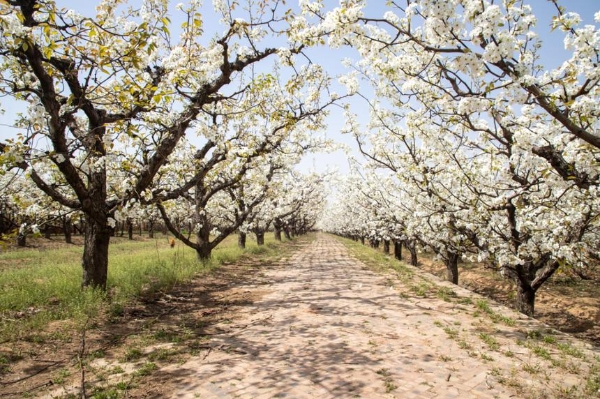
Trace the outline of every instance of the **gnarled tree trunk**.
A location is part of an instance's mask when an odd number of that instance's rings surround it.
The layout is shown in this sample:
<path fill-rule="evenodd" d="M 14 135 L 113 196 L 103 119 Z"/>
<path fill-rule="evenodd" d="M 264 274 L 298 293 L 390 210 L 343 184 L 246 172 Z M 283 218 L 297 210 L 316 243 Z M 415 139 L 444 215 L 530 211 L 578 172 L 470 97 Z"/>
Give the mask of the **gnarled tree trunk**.
<path fill-rule="evenodd" d="M 202 244 L 204 245 L 200 245 L 195 248 L 196 252 L 197 258 L 200 262 L 204 262 L 207 261 L 211 258 L 212 254 L 212 249 L 210 245 L 208 244 Z"/>
<path fill-rule="evenodd" d="M 198 260 L 201 262 L 205 262 L 211 258 L 212 252 L 213 247 L 210 241 L 210 235 L 211 227 L 209 223 L 208 218 L 204 215 L 199 215 L 199 218 L 201 226 L 198 230 L 196 237 L 196 246 L 195 248 Z"/>
<path fill-rule="evenodd" d="M 407 240 L 406 242 L 405 240 L 405 245 L 409 252 L 411 256 L 410 257 L 410 264 L 415 267 L 418 266 L 418 262 L 416 244 L 411 240 Z"/>
<path fill-rule="evenodd" d="M 459 273 L 458 270 L 458 266 L 459 254 L 452 252 L 448 252 L 447 257 L 445 262 L 447 271 L 447 281 L 451 282 L 454 284 L 458 284 Z"/>
<path fill-rule="evenodd" d="M 517 284 L 516 309 L 520 312 L 531 317 L 535 316 L 534 315 L 535 301 L 535 297 L 536 291 L 528 284 Z"/>
<path fill-rule="evenodd" d="M 84 236 L 84 251 L 82 261 L 83 272 L 82 287 L 92 287 L 106 290 L 108 263 L 108 253 L 111 230 L 106 222 L 102 223 L 90 217 L 86 217 Z"/>

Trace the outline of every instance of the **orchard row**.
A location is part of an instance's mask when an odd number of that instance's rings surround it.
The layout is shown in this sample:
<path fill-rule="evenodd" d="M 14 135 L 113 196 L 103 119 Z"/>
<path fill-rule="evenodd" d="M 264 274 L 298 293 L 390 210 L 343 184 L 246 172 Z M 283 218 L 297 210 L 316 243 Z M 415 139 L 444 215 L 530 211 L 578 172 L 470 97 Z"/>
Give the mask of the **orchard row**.
<path fill-rule="evenodd" d="M 533 316 L 536 292 L 562 267 L 583 276 L 600 261 L 600 199 L 598 190 L 600 167 L 599 101 L 600 89 L 600 32 L 592 25 L 582 26 L 581 17 L 551 1 L 553 20 L 538 21 L 530 5 L 522 1 L 422 1 L 411 2 L 405 9 L 395 1 L 383 18 L 367 17 L 358 3 L 352 12 L 333 11 L 326 16 L 331 21 L 348 21 L 330 34 L 355 48 L 361 58 L 355 70 L 370 86 L 370 123 L 365 130 L 357 124 L 353 115 L 348 115 L 347 131 L 353 134 L 367 162 L 363 168 L 358 168 L 344 181 L 337 204 L 327 215 L 327 230 L 359 239 L 392 241 L 407 248 L 416 264 L 416 251 L 424 247 L 436 253 L 446 263 L 448 280 L 458 283 L 458 262 L 462 257 L 486 263 L 515 282 L 517 309 Z M 546 23 L 564 40 L 557 43 L 538 34 Z M 543 65 L 545 57 L 555 65 Z M 600 21 L 600 11 L 595 14 L 596 23 Z"/>
<path fill-rule="evenodd" d="M 430 248 L 446 261 L 450 281 L 458 281 L 457 261 L 470 256 L 501 270 L 516 282 L 518 309 L 532 316 L 536 292 L 561 266 L 582 272 L 600 259 L 598 244 L 600 137 L 599 133 L 600 32 L 554 1 L 546 3 L 552 20 L 540 21 L 525 0 L 488 1 L 474 0 L 420 0 L 372 5 L 360 0 L 344 0 L 329 10 L 323 1 L 304 0 L 289 6 L 284 0 L 236 2 L 214 0 L 212 5 L 222 27 L 216 32 L 207 32 L 207 7 L 194 0 L 170 10 L 167 0 L 144 0 L 138 8 L 127 8 L 123 1 L 102 0 L 93 18 L 60 8 L 52 1 L 12 0 L 0 3 L 1 94 L 29 107 L 15 122 L 19 134 L 1 144 L 5 178 L 18 199 L 19 185 L 34 185 L 43 194 L 35 204 L 44 209 L 59 207 L 80 214 L 84 221 L 83 285 L 105 287 L 109 237 L 116 223 L 146 212 L 148 220 L 160 217 L 171 232 L 205 259 L 215 242 L 239 229 L 243 232 L 300 223 L 303 229 L 315 224 L 324 205 L 323 176 L 299 176 L 294 167 L 307 151 L 333 147 L 322 135 L 330 108 L 340 106 L 346 110 L 344 132 L 353 136 L 366 160 L 334 189 L 340 196 L 321 216 L 323 229 L 358 238 L 399 242 L 415 253 L 420 246 Z M 319 46 L 355 56 L 345 63 L 351 71 L 333 80 L 332 60 L 314 57 Z M 539 34 L 545 24 L 564 39 L 558 45 Z M 181 231 L 181 221 L 193 226 L 195 241 Z M 366 105 L 358 115 L 353 112 L 357 100 Z M 182 22 L 175 37 L 171 17 Z"/>

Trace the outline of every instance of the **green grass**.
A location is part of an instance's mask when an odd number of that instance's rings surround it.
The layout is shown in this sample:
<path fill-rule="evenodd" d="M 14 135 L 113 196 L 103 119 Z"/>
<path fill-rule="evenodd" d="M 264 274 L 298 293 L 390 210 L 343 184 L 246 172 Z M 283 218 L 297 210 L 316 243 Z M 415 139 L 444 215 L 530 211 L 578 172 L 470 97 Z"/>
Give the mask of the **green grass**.
<path fill-rule="evenodd" d="M 408 268 L 405 264 L 397 260 L 392 256 L 385 254 L 381 251 L 355 241 L 345 238 L 337 236 L 333 236 L 338 240 L 350 251 L 353 256 L 373 269 L 380 272 L 390 269 L 397 271 L 399 279 L 404 282 L 412 280 L 414 276 L 414 272 Z"/>
<path fill-rule="evenodd" d="M 537 356 L 546 360 L 551 360 L 551 356 L 549 351 L 541 346 L 537 345 L 535 345 L 531 347 L 532 352 L 537 355 Z"/>
<path fill-rule="evenodd" d="M 476 307 L 481 311 L 488 315 L 492 321 L 496 323 L 500 322 L 508 326 L 513 326 L 517 323 L 515 320 L 509 317 L 504 316 L 497 313 L 492 310 L 488 302 L 484 299 L 476 300 Z"/>
<path fill-rule="evenodd" d="M 44 341 L 44 333 L 31 334 L 35 331 L 42 331 L 50 321 L 69 319 L 82 327 L 104 310 L 113 320 L 123 315 L 124 305 L 135 298 L 169 290 L 176 284 L 189 280 L 200 273 L 207 273 L 222 264 L 234 262 L 244 256 L 259 256 L 263 259 L 279 256 L 289 245 L 275 241 L 271 234 L 265 237 L 265 246 L 258 247 L 254 241 L 248 240 L 246 250 L 237 248 L 237 236 L 231 236 L 214 249 L 212 260 L 202 263 L 197 260 L 195 251 L 178 242 L 172 249 L 165 236 L 158 235 L 159 238 L 132 241 L 116 238 L 109 247 L 108 292 L 96 290 L 81 290 L 80 286 L 82 275 L 81 264 L 82 246 L 66 245 L 55 248 L 16 250 L 0 252 L 0 343 L 20 339 Z"/>
<path fill-rule="evenodd" d="M 489 348 L 490 349 L 495 351 L 499 349 L 500 346 L 498 342 L 495 338 L 488 334 L 484 333 L 479 333 L 479 337 L 482 341 L 486 343 Z"/>
<path fill-rule="evenodd" d="M 147 376 L 158 369 L 158 367 L 155 363 L 151 362 L 146 362 L 137 370 L 134 373 L 135 376 Z"/>
<path fill-rule="evenodd" d="M 448 287 L 440 286 L 442 287 L 438 287 L 436 295 L 441 299 L 447 302 L 451 302 L 451 298 L 456 298 L 457 296 L 456 292 L 452 289 Z"/>
<path fill-rule="evenodd" d="M 458 337 L 459 333 L 459 331 L 450 327 L 444 327 L 444 330 L 448 336 L 452 339 L 456 339 Z"/>
<path fill-rule="evenodd" d="M 581 350 L 574 346 L 569 343 L 559 343 L 558 342 L 557 347 L 561 352 L 565 354 L 576 358 L 582 359 L 586 356 L 585 355 Z"/>

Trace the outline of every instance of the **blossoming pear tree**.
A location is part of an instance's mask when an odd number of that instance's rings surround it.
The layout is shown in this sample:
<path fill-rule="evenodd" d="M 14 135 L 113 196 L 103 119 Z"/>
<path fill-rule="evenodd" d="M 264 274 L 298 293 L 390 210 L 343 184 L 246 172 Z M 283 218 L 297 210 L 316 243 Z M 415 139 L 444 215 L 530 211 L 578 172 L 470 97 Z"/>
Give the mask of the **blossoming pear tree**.
<path fill-rule="evenodd" d="M 600 36 L 593 25 L 579 26 L 581 17 L 557 5 L 551 27 L 563 32 L 565 47 L 569 55 L 555 66 L 543 66 L 540 57 L 544 44 L 536 33 L 537 19 L 525 1 L 486 2 L 466 0 L 442 2 L 424 0 L 387 3 L 388 10 L 382 15 L 368 15 L 363 1 L 349 1 L 329 12 L 324 11 L 322 2 L 304 2 L 304 12 L 322 17 L 321 32 L 329 32 L 332 45 L 349 44 L 357 50 L 361 58 L 353 67 L 371 84 L 379 101 L 372 101 L 371 146 L 365 150 L 372 162 L 394 173 L 413 193 L 415 218 L 428 221 L 435 237 L 428 244 L 435 248 L 435 242 L 450 244 L 460 253 L 476 246 L 480 260 L 488 258 L 515 282 L 517 309 L 533 316 L 536 292 L 560 266 L 581 267 L 588 259 L 597 257 L 594 241 L 598 234 L 598 115 L 596 104 L 599 95 L 598 63 Z"/>
<path fill-rule="evenodd" d="M 294 57 L 310 45 L 298 32 L 308 26 L 306 22 L 298 21 L 282 1 L 249 2 L 234 9 L 222 0 L 212 2 L 222 26 L 221 32 L 205 32 L 200 1 L 192 0 L 177 11 L 184 21 L 179 38 L 172 37 L 169 4 L 167 0 L 144 0 L 137 9 L 120 0 L 100 0 L 93 18 L 62 8 L 54 1 L 28 0 L 5 0 L 0 3 L 0 94 L 27 105 L 27 113 L 16 122 L 22 134 L 6 143 L 0 163 L 13 162 L 25 168 L 36 185 L 56 202 L 82 212 L 85 218 L 85 241 L 82 285 L 106 289 L 109 239 L 115 212 L 134 200 L 140 201 L 148 194 L 157 175 L 167 162 L 180 141 L 196 130 L 196 119 L 208 116 L 218 123 L 219 116 L 213 112 L 223 103 L 232 108 L 240 97 L 249 90 L 260 90 L 260 82 L 254 82 L 252 74 L 241 75 L 252 66 L 279 57 L 284 68 L 289 69 L 289 86 L 302 85 L 294 71 Z M 123 151 L 138 154 L 138 172 L 119 190 L 109 190 L 108 177 L 117 172 L 111 167 L 129 159 L 117 159 Z M 55 178 L 40 172 L 38 162 L 52 162 L 68 189 L 66 193 L 55 189 Z"/>

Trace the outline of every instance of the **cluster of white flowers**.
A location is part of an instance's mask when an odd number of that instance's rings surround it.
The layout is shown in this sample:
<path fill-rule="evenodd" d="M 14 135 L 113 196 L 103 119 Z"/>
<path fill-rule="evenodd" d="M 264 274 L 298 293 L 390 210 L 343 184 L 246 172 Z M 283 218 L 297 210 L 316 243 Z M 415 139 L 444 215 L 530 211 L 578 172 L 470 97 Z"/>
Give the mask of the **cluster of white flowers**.
<path fill-rule="evenodd" d="M 567 110 L 572 122 L 592 132 L 600 117 L 596 107 L 600 94 L 597 63 L 600 33 L 594 26 L 579 27 L 580 17 L 572 13 L 563 13 L 555 22 L 565 33 L 565 44 L 573 54 L 558 68 L 540 73 L 537 63 L 540 43 L 533 29 L 537 22 L 530 7 L 507 2 L 500 4 L 471 0 L 460 1 L 464 16 L 457 2 L 417 0 L 407 9 L 406 17 L 414 18 L 412 32 L 392 10 L 382 17 L 399 28 L 387 27 L 395 42 L 383 50 L 375 35 L 377 24 L 357 29 L 347 38 L 363 58 L 356 66 L 372 81 L 379 100 L 372 103 L 371 121 L 365 130 L 350 116 L 345 130 L 365 143 L 363 147 L 376 162 L 369 163 L 339 189 L 342 193 L 323 225 L 337 233 L 377 240 L 400 236 L 407 241 L 416 236 L 444 259 L 451 253 L 463 254 L 476 248 L 476 259 L 515 269 L 516 264 L 530 269 L 537 260 L 549 267 L 558 259 L 562 264 L 580 267 L 582 257 L 600 236 L 600 224 L 591 220 L 600 214 L 600 207 L 597 203 L 598 149 L 565 131 L 565 123 L 556 119 L 551 110 Z M 548 149 L 549 143 L 572 168 L 572 176 L 560 175 L 553 164 L 535 152 Z M 591 186 L 578 187 L 576 172 L 590 178 Z M 576 235 L 586 225 L 586 234 Z M 387 165 L 389 175 L 380 170 Z"/>

